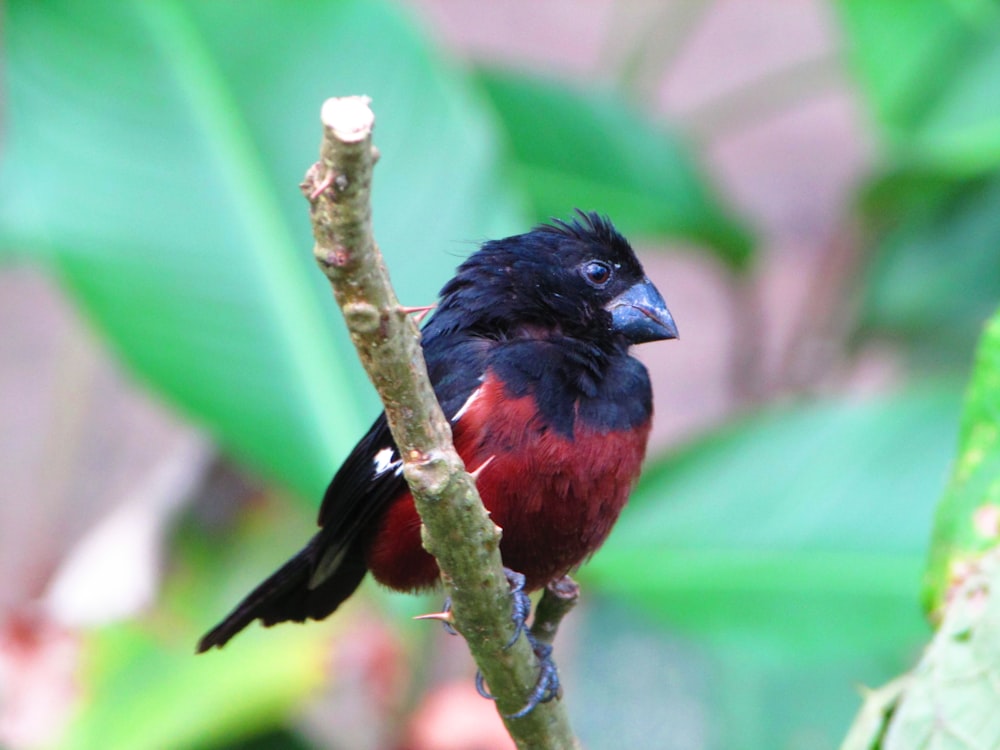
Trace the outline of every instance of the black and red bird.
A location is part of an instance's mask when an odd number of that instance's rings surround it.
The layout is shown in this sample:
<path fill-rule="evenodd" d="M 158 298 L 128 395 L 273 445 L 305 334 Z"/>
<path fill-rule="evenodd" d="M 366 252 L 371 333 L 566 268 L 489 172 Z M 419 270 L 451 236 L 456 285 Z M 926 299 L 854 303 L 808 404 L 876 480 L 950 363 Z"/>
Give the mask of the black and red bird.
<path fill-rule="evenodd" d="M 628 353 L 631 345 L 677 337 L 677 330 L 663 299 L 646 275 L 628 242 L 605 217 L 578 211 L 576 220 L 542 225 L 527 233 L 486 243 L 464 262 L 442 290 L 436 311 L 421 335 L 430 378 L 443 411 L 451 421 L 455 446 L 470 471 L 483 466 L 476 483 L 484 504 L 502 530 L 501 553 L 505 567 L 523 574 L 526 591 L 539 589 L 579 565 L 605 541 L 639 475 L 650 430 L 653 398 L 646 368 Z M 382 413 L 342 465 L 326 491 L 318 520 L 320 530 L 297 555 L 246 597 L 229 616 L 200 640 L 199 651 L 222 645 L 257 618 L 265 625 L 327 617 L 355 591 L 368 571 L 385 586 L 406 592 L 433 587 L 440 577 L 435 560 L 421 546 L 420 521 L 402 471 L 400 457 Z"/>

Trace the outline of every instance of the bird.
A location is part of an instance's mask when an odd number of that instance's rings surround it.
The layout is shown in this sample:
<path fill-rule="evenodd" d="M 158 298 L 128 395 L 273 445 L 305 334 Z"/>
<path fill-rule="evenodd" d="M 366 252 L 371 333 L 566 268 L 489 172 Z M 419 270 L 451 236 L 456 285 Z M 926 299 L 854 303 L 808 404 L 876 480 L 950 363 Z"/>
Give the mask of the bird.
<path fill-rule="evenodd" d="M 593 554 L 607 538 L 638 479 L 647 448 L 653 411 L 651 382 L 645 366 L 630 353 L 633 345 L 678 338 L 677 326 L 659 291 L 647 276 L 630 243 L 603 214 L 578 210 L 570 220 L 553 219 L 522 234 L 485 242 L 465 260 L 441 290 L 436 308 L 420 334 L 429 377 L 443 412 L 450 421 L 455 447 L 468 469 L 475 471 L 477 489 L 493 521 L 501 528 L 500 553 L 516 595 L 537 590 L 571 572 Z M 233 611 L 199 641 L 198 653 L 222 646 L 256 619 L 269 626 L 286 621 L 320 620 L 332 614 L 356 590 L 369 571 L 377 582 L 394 590 L 412 592 L 433 588 L 441 577 L 435 559 L 421 546 L 420 519 L 402 471 L 402 461 L 383 412 L 340 466 L 326 490 L 318 516 L 319 529 L 304 548 L 244 598 Z M 530 705 L 551 698 L 559 683 L 541 678 Z"/>

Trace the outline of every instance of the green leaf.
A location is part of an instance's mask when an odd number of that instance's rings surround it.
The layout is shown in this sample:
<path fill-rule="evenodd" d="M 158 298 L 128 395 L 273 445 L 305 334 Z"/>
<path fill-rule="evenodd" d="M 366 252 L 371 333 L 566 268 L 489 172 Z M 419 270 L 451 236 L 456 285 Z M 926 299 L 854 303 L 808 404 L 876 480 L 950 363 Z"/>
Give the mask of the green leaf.
<path fill-rule="evenodd" d="M 911 147 L 919 156 L 921 160 L 947 166 L 951 173 L 976 175 L 1000 165 L 1000 31 L 996 23 L 1000 18 L 995 18 L 987 33 L 974 35 L 970 42 L 971 49 L 964 54 L 964 64 L 958 69 L 914 134 L 914 141 Z"/>
<path fill-rule="evenodd" d="M 993 310 L 1000 295 L 1000 213 L 996 208 L 1000 195 L 1000 173 L 980 180 L 958 182 L 936 179 L 930 175 L 898 173 L 876 190 L 878 196 L 870 210 L 880 214 L 880 221 L 895 222 L 895 226 L 879 240 L 865 276 L 860 320 L 861 334 L 893 337 L 905 343 L 919 364 L 938 369 L 948 367 L 965 371 L 983 324 Z"/>
<path fill-rule="evenodd" d="M 996 547 L 1000 538 L 1000 312 L 993 317 L 981 340 L 963 410 L 957 458 L 947 487 L 936 514 L 930 563 L 926 577 L 925 602 L 929 610 L 937 610 L 945 603 L 950 586 L 986 551 Z"/>
<path fill-rule="evenodd" d="M 948 603 L 942 625 L 913 673 L 886 731 L 880 750 L 909 750 L 913 748 L 933 748 L 943 750 L 992 750 L 1000 746 L 1000 713 L 996 711 L 1000 678 L 1000 556 L 995 553 L 980 561 L 979 569 L 960 586 Z"/>
<path fill-rule="evenodd" d="M 842 0 L 837 5 L 844 23 L 849 59 L 882 124 L 892 133 L 901 135 L 915 127 L 953 75 L 968 29 L 963 20 L 948 3 L 937 0 Z"/>
<path fill-rule="evenodd" d="M 873 260 L 866 275 L 860 333 L 885 334 L 903 340 L 921 367 L 965 369 L 981 325 L 1000 295 L 1000 224 L 995 206 L 1000 187 L 1000 5 L 982 0 L 843 0 L 838 4 L 844 21 L 849 56 L 887 137 L 893 167 L 869 192 L 868 219 L 877 232 Z"/>
<path fill-rule="evenodd" d="M 480 73 L 483 87 L 494 107 L 507 138 L 509 170 L 528 197 L 536 220 L 564 216 L 571 207 L 606 212 L 630 235 L 679 237 L 706 244 L 722 261 L 736 269 L 744 268 L 752 258 L 753 241 L 747 228 L 721 205 L 686 145 L 674 134 L 663 130 L 613 92 L 598 90 L 581 91 L 566 85 L 505 71 L 487 70 Z"/>
<path fill-rule="evenodd" d="M 995 4 L 979 2 L 941 2 L 937 0 L 842 0 L 839 5 L 847 34 L 849 57 L 898 159 L 925 167 L 931 166 L 953 175 L 977 175 L 1000 165 L 1000 81 L 1000 11 Z"/>
<path fill-rule="evenodd" d="M 318 154 L 320 105 L 328 95 L 371 94 L 378 120 L 376 141 L 383 155 L 374 180 L 376 231 L 406 304 L 429 303 L 467 248 L 460 243 L 510 232 L 520 224 L 511 195 L 498 183 L 493 133 L 485 111 L 456 72 L 434 56 L 409 21 L 388 3 L 348 0 L 332 3 L 204 3 L 190 0 L 70 2 L 15 0 L 5 6 L 6 147 L 0 180 L 0 246 L 47 261 L 119 353 L 141 377 L 206 426 L 232 454 L 308 497 L 318 497 L 332 469 L 377 412 L 377 402 L 355 358 L 324 279 L 313 265 L 307 207 L 296 185 Z"/>
<path fill-rule="evenodd" d="M 607 591 L 623 597 L 685 633 L 762 658 L 826 661 L 865 651 L 897 652 L 927 633 L 917 603 L 932 506 L 944 478 L 954 433 L 958 398 L 955 388 L 942 387 L 910 391 L 884 400 L 811 404 L 763 414 L 704 438 L 683 452 L 651 465 L 607 545 L 581 573 Z"/>

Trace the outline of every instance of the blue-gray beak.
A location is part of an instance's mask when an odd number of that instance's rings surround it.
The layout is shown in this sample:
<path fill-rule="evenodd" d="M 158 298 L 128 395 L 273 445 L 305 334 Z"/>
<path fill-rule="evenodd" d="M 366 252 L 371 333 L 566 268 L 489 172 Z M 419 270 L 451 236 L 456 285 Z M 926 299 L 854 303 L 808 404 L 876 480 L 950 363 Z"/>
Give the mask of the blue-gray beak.
<path fill-rule="evenodd" d="M 612 328 L 623 335 L 632 344 L 637 344 L 661 340 L 678 338 L 678 329 L 660 293 L 648 278 L 644 278 L 611 301 L 605 308 L 612 316 Z"/>

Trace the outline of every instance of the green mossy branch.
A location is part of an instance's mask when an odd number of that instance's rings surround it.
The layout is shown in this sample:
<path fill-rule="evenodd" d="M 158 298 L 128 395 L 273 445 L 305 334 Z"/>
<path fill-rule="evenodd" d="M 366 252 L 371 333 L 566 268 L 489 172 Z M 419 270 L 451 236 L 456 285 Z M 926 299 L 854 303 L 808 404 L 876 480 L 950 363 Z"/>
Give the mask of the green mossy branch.
<path fill-rule="evenodd" d="M 375 119 L 366 96 L 328 99 L 322 107 L 323 136 L 319 162 L 310 168 L 301 187 L 310 202 L 316 260 L 330 282 L 363 365 L 381 397 L 423 525 L 423 546 L 436 557 L 447 593 L 451 596 L 454 627 L 462 634 L 496 701 L 501 716 L 519 712 L 537 681 L 540 667 L 525 637 L 505 648 L 514 635 L 510 592 L 499 554 L 500 529 L 491 521 L 478 496 L 474 480 L 453 447 L 450 426 L 440 408 L 429 381 L 416 326 L 396 297 L 381 255 L 373 239 L 370 196 L 373 167 L 378 156 L 370 138 Z M 540 705 L 523 718 L 503 719 L 518 748 L 561 749 L 578 748 L 561 699 Z M 572 603 L 550 611 L 537 623 L 550 641 L 560 618 Z M 559 598 L 547 592 L 544 601 Z"/>

